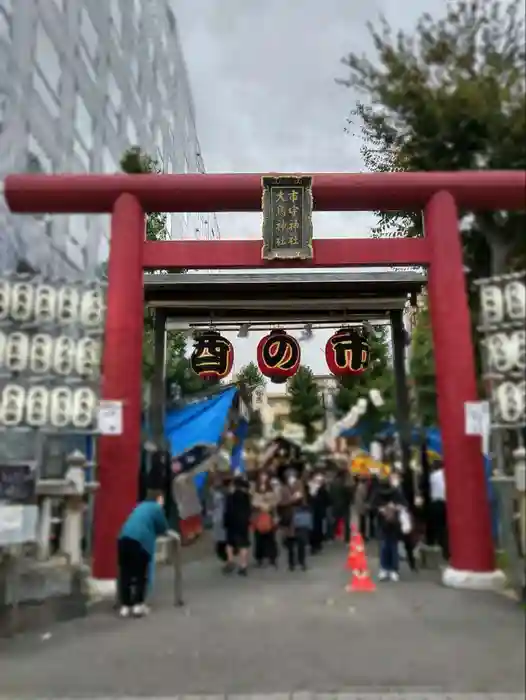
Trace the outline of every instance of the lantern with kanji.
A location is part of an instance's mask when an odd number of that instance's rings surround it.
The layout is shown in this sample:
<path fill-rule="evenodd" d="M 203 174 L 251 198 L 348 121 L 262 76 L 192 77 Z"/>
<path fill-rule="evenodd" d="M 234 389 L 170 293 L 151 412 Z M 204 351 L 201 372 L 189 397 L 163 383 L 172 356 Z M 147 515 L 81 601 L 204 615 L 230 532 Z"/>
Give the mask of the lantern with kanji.
<path fill-rule="evenodd" d="M 193 351 L 190 358 L 190 365 L 192 370 L 203 379 L 221 379 L 227 376 L 231 372 L 234 358 L 234 351 L 232 343 L 215 330 L 211 329 L 199 334 L 195 339 Z"/>
<path fill-rule="evenodd" d="M 328 367 L 332 374 L 339 377 L 362 373 L 367 369 L 370 359 L 370 346 L 366 336 L 362 328 L 348 327 L 341 328 L 328 339 L 325 348 L 325 354 Z"/>
<path fill-rule="evenodd" d="M 300 366 L 301 356 L 301 351 L 299 343 L 296 339 L 285 331 L 286 330 L 274 330 L 260 340 L 257 350 L 257 359 L 259 368 L 262 374 L 267 377 L 274 383 L 283 383 L 295 374 Z"/>

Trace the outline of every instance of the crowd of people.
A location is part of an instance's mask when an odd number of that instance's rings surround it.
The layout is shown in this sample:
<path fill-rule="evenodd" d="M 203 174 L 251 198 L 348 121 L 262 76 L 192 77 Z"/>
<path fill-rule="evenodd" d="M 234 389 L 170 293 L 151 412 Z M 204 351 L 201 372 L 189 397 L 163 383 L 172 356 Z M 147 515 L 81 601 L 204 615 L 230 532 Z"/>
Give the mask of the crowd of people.
<path fill-rule="evenodd" d="M 256 568 L 266 565 L 277 567 L 281 550 L 285 551 L 288 568 L 306 570 L 308 557 L 319 553 L 326 542 L 333 540 L 339 535 L 348 544 L 351 533 L 351 521 L 355 522 L 365 541 L 377 539 L 379 544 L 380 579 L 398 581 L 401 545 L 410 570 L 417 571 L 416 548 L 423 533 L 422 499 L 418 497 L 410 504 L 404 494 L 399 474 L 394 472 L 386 480 L 374 475 L 353 477 L 347 469 L 307 469 L 293 464 L 279 470 L 271 465 L 250 475 L 219 473 L 212 475 L 213 482 L 209 492 L 209 510 L 217 555 L 224 564 L 225 573 L 237 572 L 242 576 L 247 576 L 251 549 Z"/>
<path fill-rule="evenodd" d="M 399 473 L 395 471 L 383 480 L 376 475 L 354 476 L 345 468 L 330 467 L 310 469 L 304 463 L 278 464 L 271 463 L 250 475 L 216 472 L 209 475 L 211 486 L 208 491 L 208 506 L 217 556 L 223 563 L 226 575 L 237 571 L 240 576 L 247 576 L 252 557 L 257 568 L 267 565 L 277 568 L 281 553 L 284 549 L 289 570 L 306 570 L 309 557 L 319 554 L 327 542 L 340 538 L 349 544 L 352 522 L 365 541 L 378 540 L 380 565 L 379 580 L 399 580 L 400 546 L 404 548 L 408 565 L 413 571 L 417 570 L 415 550 L 425 524 L 420 496 L 410 504 L 404 492 Z M 156 538 L 163 535 L 179 540 L 179 534 L 170 528 L 165 512 L 163 495 L 155 496 L 139 503 L 123 525 L 118 540 L 119 584 L 120 613 L 122 617 L 141 616 L 149 612 L 144 600 L 153 580 Z M 447 559 L 447 534 L 445 512 L 445 487 L 443 470 L 440 466 L 431 474 L 429 496 L 436 537 Z"/>

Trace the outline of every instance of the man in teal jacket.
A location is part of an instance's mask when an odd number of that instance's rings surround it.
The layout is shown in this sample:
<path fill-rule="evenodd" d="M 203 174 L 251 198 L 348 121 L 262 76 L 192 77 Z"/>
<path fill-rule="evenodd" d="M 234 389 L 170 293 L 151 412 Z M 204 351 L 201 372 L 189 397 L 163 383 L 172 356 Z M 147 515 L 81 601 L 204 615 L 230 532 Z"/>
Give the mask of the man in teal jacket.
<path fill-rule="evenodd" d="M 121 617 L 127 617 L 131 614 L 138 617 L 148 612 L 145 602 L 149 577 L 151 582 L 152 569 L 155 565 L 156 538 L 166 534 L 172 538 L 178 539 L 180 535 L 170 529 L 164 511 L 164 499 L 160 495 L 154 500 L 143 501 L 136 506 L 123 525 L 118 538 L 118 559 L 120 575 L 119 580 L 119 596 L 121 605 L 120 612 Z"/>

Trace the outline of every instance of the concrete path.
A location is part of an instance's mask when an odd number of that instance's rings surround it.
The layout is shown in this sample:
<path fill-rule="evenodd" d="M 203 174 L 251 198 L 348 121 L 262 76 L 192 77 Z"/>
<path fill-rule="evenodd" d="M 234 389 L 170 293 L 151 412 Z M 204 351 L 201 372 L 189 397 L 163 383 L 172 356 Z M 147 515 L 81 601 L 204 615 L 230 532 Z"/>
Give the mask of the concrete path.
<path fill-rule="evenodd" d="M 0 648 L 0 698 L 149 697 L 248 695 L 306 693 L 358 693 L 406 692 L 420 695 L 452 693 L 522 693 L 525 688 L 525 636 L 524 613 L 514 602 L 498 595 L 447 590 L 438 584 L 438 575 L 404 573 L 399 584 L 380 584 L 374 594 L 349 594 L 344 591 L 347 576 L 343 568 L 345 553 L 339 544 L 313 561 L 309 572 L 252 571 L 247 579 L 222 576 L 214 559 L 188 564 L 185 569 L 186 609 L 172 607 L 170 570 L 159 575 L 153 613 L 146 620 L 119 620 L 107 610 L 94 612 L 89 618 L 55 626 L 50 637 L 32 636 L 3 644 Z"/>

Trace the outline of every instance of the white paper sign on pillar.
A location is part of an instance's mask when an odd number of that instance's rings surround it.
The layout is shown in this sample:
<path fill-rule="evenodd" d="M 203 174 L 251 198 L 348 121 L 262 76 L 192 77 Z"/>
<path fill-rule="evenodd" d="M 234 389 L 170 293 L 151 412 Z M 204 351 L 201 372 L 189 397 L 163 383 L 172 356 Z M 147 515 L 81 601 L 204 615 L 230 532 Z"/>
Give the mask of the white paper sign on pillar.
<path fill-rule="evenodd" d="M 115 436 L 123 435 L 123 406 L 121 401 L 100 400 L 99 404 L 98 415 L 98 431 L 100 435 Z"/>
<path fill-rule="evenodd" d="M 476 402 L 465 402 L 465 433 L 469 436 L 481 436 L 483 441 L 482 449 L 484 454 L 488 454 L 489 450 L 490 422 L 490 407 L 488 401 L 480 401 Z"/>

